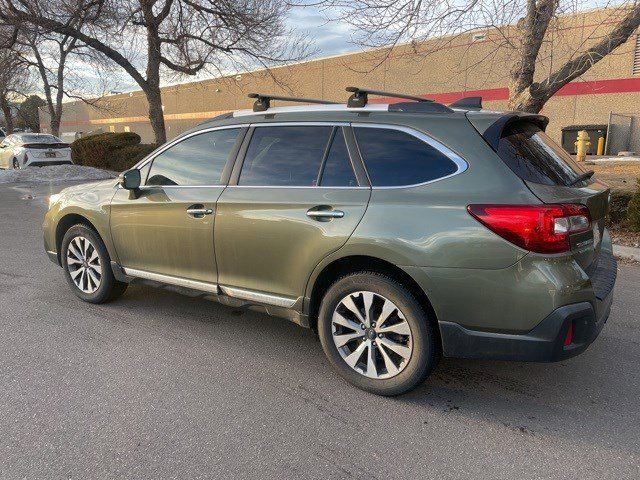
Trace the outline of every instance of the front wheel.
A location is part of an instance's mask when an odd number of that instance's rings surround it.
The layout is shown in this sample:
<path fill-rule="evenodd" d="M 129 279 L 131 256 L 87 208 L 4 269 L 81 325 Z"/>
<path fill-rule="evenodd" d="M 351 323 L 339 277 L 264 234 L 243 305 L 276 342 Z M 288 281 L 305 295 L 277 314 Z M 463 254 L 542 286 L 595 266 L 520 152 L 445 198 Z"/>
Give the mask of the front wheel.
<path fill-rule="evenodd" d="M 437 363 L 434 322 L 408 289 L 392 278 L 373 272 L 362 272 L 345 276 L 337 281 L 328 289 L 321 303 L 318 321 L 318 330 L 323 349 L 334 368 L 349 382 L 362 389 L 376 394 L 390 396 L 404 393 L 414 388 L 423 381 Z"/>
<path fill-rule="evenodd" d="M 128 284 L 116 280 L 111 269 L 109 254 L 102 240 L 94 230 L 82 224 L 77 224 L 69 229 L 63 237 L 60 254 L 67 281 L 76 295 L 84 301 L 92 303 L 103 303 L 113 300 L 123 294 Z"/>
<path fill-rule="evenodd" d="M 13 169 L 17 170 L 20 169 L 20 166 L 18 161 L 17 158 L 14 158 L 13 161 Z"/>

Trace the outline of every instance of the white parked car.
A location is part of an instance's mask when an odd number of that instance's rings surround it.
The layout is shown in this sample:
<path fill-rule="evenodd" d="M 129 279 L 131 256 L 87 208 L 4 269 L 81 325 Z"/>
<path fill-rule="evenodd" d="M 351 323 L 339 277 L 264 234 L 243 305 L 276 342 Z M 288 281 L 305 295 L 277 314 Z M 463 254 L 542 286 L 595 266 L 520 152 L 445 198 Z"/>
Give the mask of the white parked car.
<path fill-rule="evenodd" d="M 0 168 L 12 168 L 17 169 L 24 168 L 28 166 L 44 166 L 51 165 L 72 164 L 71 151 L 69 144 L 62 142 L 59 138 L 49 134 L 27 133 L 18 133 L 7 136 L 0 144 Z"/>

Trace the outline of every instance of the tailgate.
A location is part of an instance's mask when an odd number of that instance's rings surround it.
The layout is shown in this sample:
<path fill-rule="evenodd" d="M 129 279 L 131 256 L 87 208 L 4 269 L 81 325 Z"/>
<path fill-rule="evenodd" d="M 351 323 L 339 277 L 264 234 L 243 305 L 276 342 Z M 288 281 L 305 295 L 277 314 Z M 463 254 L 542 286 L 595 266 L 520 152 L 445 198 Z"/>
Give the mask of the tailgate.
<path fill-rule="evenodd" d="M 515 113 L 492 118 L 488 115 L 468 115 L 470 120 L 501 159 L 528 187 L 542 202 L 549 204 L 581 204 L 588 207 L 592 222 L 591 231 L 573 234 L 570 238 L 571 250 L 575 259 L 585 271 L 593 271 L 597 265 L 605 226 L 605 218 L 608 212 L 610 188 L 591 177 L 594 172 L 588 172 L 544 132 L 547 122 L 545 117 L 521 113 Z"/>

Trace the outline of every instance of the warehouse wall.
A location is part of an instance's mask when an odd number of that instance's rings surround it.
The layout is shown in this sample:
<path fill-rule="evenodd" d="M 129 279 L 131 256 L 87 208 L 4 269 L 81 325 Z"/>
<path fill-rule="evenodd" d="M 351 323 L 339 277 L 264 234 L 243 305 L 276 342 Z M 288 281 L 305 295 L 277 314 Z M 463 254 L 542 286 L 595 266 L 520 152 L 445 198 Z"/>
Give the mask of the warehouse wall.
<path fill-rule="evenodd" d="M 345 86 L 353 85 L 429 96 L 447 104 L 465 95 L 482 95 L 486 109 L 506 109 L 508 95 L 508 66 L 512 64 L 512 50 L 500 47 L 502 36 L 494 31 L 479 39 L 472 34 L 451 38 L 436 39 L 422 44 L 398 46 L 390 55 L 383 50 L 337 56 L 271 69 L 277 80 L 263 71 L 166 87 L 162 91 L 168 137 L 172 138 L 206 119 L 227 111 L 250 107 L 252 103 L 245 95 L 250 92 L 268 92 L 346 101 Z M 563 88 L 545 106 L 543 113 L 551 118 L 548 132 L 559 141 L 562 126 L 574 124 L 607 123 L 609 111 L 640 112 L 640 76 L 632 74 L 636 35 L 632 39 L 600 62 L 580 78 Z M 62 132 L 119 131 L 136 131 L 147 143 L 154 140 L 147 116 L 147 104 L 142 91 L 104 97 L 99 110 L 79 101 L 65 104 L 62 126 Z M 577 51 L 596 41 L 610 30 L 620 12 L 613 10 L 600 10 L 558 19 L 541 52 L 536 74 L 539 81 L 567 60 Z M 46 111 L 41 110 L 42 128 L 47 129 Z M 640 139 L 634 139 L 634 148 L 640 151 Z"/>

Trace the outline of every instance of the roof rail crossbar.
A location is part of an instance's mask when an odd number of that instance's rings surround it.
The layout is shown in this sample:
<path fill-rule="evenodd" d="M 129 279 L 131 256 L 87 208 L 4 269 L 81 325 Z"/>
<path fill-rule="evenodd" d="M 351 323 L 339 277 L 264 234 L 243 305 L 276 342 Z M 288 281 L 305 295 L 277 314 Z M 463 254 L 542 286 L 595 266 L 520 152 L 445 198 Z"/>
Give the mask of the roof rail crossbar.
<path fill-rule="evenodd" d="M 247 97 L 256 99 L 253 106 L 253 112 L 263 112 L 270 108 L 271 104 L 271 100 L 277 100 L 303 103 L 322 104 L 335 104 L 336 102 L 318 99 L 303 98 L 272 95 L 268 94 L 249 93 Z"/>
<path fill-rule="evenodd" d="M 346 91 L 352 93 L 348 100 L 347 106 L 351 108 L 363 108 L 368 102 L 368 95 L 374 95 L 388 97 L 399 98 L 417 101 L 418 102 L 433 102 L 433 100 L 411 95 L 381 91 L 356 87 L 346 87 Z"/>

